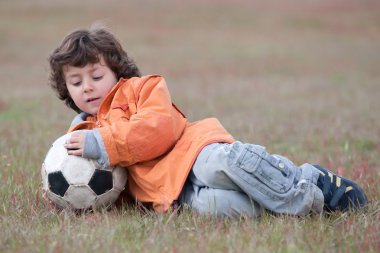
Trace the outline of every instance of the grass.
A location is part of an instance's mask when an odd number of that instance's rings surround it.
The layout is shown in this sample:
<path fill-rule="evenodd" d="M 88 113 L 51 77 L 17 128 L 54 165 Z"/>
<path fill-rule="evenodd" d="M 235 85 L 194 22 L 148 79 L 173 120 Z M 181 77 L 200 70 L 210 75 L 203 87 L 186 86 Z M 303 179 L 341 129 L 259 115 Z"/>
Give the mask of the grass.
<path fill-rule="evenodd" d="M 380 106 L 380 28 L 380 5 L 375 1 L 338 0 L 313 2 L 295 1 L 279 4 L 272 1 L 199 1 L 179 2 L 172 0 L 158 1 L 93 1 L 89 2 L 67 1 L 16 1 L 0 1 L 0 86 L 0 252 L 290 252 L 380 252 L 380 246 L 380 176 L 380 121 L 378 113 Z M 88 27 L 94 20 L 104 20 L 119 38 L 145 74 L 160 73 L 166 78 L 174 101 L 186 114 L 190 121 L 212 116 L 217 117 L 237 140 L 265 145 L 270 152 L 285 155 L 298 164 L 306 162 L 323 164 L 337 172 L 358 181 L 367 192 L 371 202 L 367 210 L 354 213 L 313 216 L 302 218 L 265 214 L 259 219 L 220 220 L 195 214 L 188 210 L 159 214 L 133 206 L 124 205 L 112 210 L 86 214 L 52 211 L 41 199 L 40 166 L 51 143 L 66 131 L 74 113 L 62 105 L 47 85 L 48 72 L 47 57 L 67 33 L 77 28 Z"/>

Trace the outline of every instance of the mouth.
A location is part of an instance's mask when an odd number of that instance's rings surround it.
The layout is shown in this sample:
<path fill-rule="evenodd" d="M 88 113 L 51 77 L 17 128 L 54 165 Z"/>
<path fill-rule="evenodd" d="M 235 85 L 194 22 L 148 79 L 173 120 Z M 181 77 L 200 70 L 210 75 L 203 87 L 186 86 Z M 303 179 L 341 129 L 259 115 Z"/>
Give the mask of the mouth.
<path fill-rule="evenodd" d="M 101 98 L 97 97 L 94 97 L 96 98 L 90 98 L 86 100 L 87 103 L 91 103 L 92 102 L 97 101 Z"/>

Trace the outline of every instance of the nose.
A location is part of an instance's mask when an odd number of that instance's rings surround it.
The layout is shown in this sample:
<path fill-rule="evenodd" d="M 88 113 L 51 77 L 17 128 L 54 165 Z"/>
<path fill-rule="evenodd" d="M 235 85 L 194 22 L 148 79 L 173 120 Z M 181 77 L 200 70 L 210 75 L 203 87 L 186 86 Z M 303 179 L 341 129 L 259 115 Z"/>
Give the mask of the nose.
<path fill-rule="evenodd" d="M 83 82 L 82 89 L 83 87 L 83 92 L 86 93 L 93 91 L 94 88 L 92 80 L 89 79 L 85 79 L 81 82 Z"/>

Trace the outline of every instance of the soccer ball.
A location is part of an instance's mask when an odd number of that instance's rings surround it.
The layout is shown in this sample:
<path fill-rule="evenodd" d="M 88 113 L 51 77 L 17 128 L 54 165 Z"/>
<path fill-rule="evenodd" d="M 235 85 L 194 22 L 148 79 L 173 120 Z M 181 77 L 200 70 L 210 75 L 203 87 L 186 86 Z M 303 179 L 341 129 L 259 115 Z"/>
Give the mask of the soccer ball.
<path fill-rule="evenodd" d="M 127 180 L 127 172 L 125 168 L 117 166 L 102 169 L 97 161 L 67 154 L 67 150 L 64 146 L 65 142 L 71 137 L 71 132 L 55 140 L 50 148 L 42 165 L 42 171 L 43 189 L 47 197 L 60 208 L 75 209 L 80 209 L 84 210 L 90 208 L 97 209 L 110 206 L 116 201 L 121 192 L 124 188 Z"/>

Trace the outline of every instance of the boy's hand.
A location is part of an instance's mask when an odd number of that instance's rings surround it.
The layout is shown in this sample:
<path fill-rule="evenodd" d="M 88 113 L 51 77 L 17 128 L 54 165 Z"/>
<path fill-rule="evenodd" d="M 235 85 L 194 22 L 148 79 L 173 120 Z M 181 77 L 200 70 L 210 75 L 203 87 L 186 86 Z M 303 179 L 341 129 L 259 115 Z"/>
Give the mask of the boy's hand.
<path fill-rule="evenodd" d="M 84 141 L 85 136 L 84 132 L 80 131 L 72 133 L 71 138 L 68 140 L 64 146 L 68 151 L 68 154 L 71 155 L 81 156 L 83 155 Z"/>

